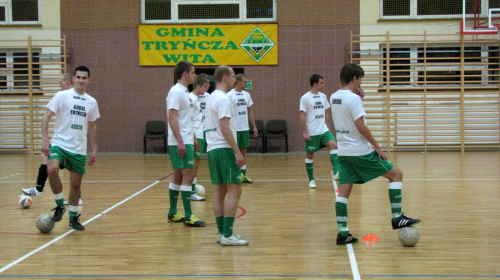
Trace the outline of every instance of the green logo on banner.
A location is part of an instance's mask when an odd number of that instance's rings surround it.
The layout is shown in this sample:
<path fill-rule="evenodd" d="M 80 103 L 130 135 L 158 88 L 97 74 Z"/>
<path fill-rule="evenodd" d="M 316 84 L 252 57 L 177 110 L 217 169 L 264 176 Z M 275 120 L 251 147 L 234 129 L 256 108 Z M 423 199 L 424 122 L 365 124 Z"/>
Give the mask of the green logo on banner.
<path fill-rule="evenodd" d="M 249 35 L 240 45 L 257 63 L 271 50 L 271 48 L 275 45 L 273 41 L 262 31 L 257 26 Z"/>

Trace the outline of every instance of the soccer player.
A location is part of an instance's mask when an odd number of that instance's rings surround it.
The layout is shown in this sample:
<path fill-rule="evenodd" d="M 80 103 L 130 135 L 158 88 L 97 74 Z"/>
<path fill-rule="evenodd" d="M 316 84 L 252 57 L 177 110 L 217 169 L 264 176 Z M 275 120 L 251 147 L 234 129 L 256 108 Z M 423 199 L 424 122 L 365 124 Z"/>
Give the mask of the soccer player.
<path fill-rule="evenodd" d="M 196 77 L 194 65 L 186 61 L 179 61 L 174 68 L 174 74 L 177 82 L 170 90 L 167 96 L 168 142 L 171 160 L 174 171 L 173 177 L 169 186 L 169 199 L 170 205 L 168 215 L 168 220 L 172 222 L 184 222 L 187 226 L 199 227 L 204 226 L 207 222 L 200 220 L 192 213 L 191 206 L 191 197 L 192 183 L 195 176 L 194 169 L 194 153 L 198 150 L 199 146 L 194 134 L 193 123 L 193 109 L 194 105 L 187 88 L 191 84 L 193 83 Z M 177 204 L 179 193 L 180 192 L 185 212 L 184 218 L 177 210 Z"/>
<path fill-rule="evenodd" d="M 337 133 L 339 165 L 340 169 L 339 180 L 339 193 L 335 205 L 338 229 L 337 245 L 342 245 L 359 241 L 349 233 L 347 222 L 347 204 L 354 183 L 359 184 L 365 183 L 380 176 L 386 177 L 389 181 L 388 189 L 392 215 L 391 221 L 393 229 L 398 229 L 419 223 L 421 219 L 412 219 L 402 214 L 402 183 L 403 173 L 387 159 L 365 123 L 365 112 L 362 105 L 363 92 L 360 87 L 364 72 L 362 68 L 355 64 L 350 63 L 343 66 L 340 74 L 342 89 L 331 95 L 330 101 L 333 120 Z"/>
<path fill-rule="evenodd" d="M 196 201 L 205 201 L 206 198 L 196 194 L 196 187 L 204 187 L 197 183 L 197 177 L 196 177 L 202 155 L 206 148 L 206 141 L 204 136 L 205 122 L 204 112 L 206 104 L 206 97 L 210 95 L 206 92 L 209 90 L 210 84 L 209 77 L 205 74 L 202 73 L 196 77 L 195 81 L 193 85 L 193 92 L 190 93 L 190 97 L 193 102 L 194 106 L 193 119 L 194 129 L 194 133 L 197 140 L 199 144 L 199 149 L 194 155 L 194 168 L 195 176 L 192 185 L 191 200 Z"/>
<path fill-rule="evenodd" d="M 46 181 L 48 177 L 47 168 L 47 162 L 48 160 L 46 154 L 40 153 L 40 159 L 41 165 L 40 165 L 36 183 L 36 186 L 31 188 L 22 188 L 22 192 L 31 196 L 42 197 L 43 195 L 43 190 L 45 186 Z M 60 78 L 59 83 L 61 90 L 67 90 L 73 87 L 72 75 L 70 73 L 66 73 Z M 81 197 L 79 199 L 79 206 L 83 206 L 83 201 Z M 69 201 L 64 201 L 64 205 L 69 205 Z"/>
<path fill-rule="evenodd" d="M 81 196 L 81 184 L 85 171 L 87 148 L 87 137 L 90 141 L 91 151 L 91 157 L 88 163 L 91 167 L 97 162 L 97 128 L 96 121 L 100 116 L 96 100 L 85 92 L 90 80 L 90 70 L 84 66 L 75 67 L 73 76 L 74 88 L 58 92 L 49 102 L 45 113 L 42 119 L 42 153 L 48 156 L 47 168 L 48 176 L 57 207 L 53 209 L 54 213 L 52 220 L 58 223 L 66 211 L 63 199 L 63 186 L 59 174 L 60 168 L 67 168 L 70 172 L 69 213 L 69 226 L 77 230 L 84 230 L 84 226 L 79 222 L 78 203 Z M 48 132 L 50 120 L 53 115 L 57 115 L 51 145 L 49 145 Z"/>
<path fill-rule="evenodd" d="M 237 208 L 242 191 L 241 184 L 240 167 L 245 164 L 245 159 L 240 150 L 236 142 L 236 131 L 234 123 L 234 119 L 236 114 L 231 101 L 226 94 L 233 86 L 235 79 L 234 70 L 230 67 L 222 65 L 215 70 L 214 76 L 216 83 L 216 89 L 210 96 L 207 101 L 205 114 L 206 118 L 206 133 L 208 157 L 211 180 L 215 187 L 213 207 L 218 231 L 216 241 L 223 245 L 232 245 L 236 246 L 247 245 L 248 241 L 244 240 L 241 236 L 234 234 L 233 229 Z"/>
<path fill-rule="evenodd" d="M 243 74 L 238 74 L 235 76 L 236 82 L 234 88 L 226 94 L 231 99 L 233 106 L 237 111 L 235 119 L 237 134 L 237 143 L 240 150 L 246 161 L 246 153 L 249 146 L 249 138 L 250 134 L 249 121 L 253 127 L 253 136 L 257 138 L 258 132 L 257 127 L 256 127 L 254 115 L 252 107 L 253 103 L 252 99 L 249 93 L 243 89 L 247 88 L 248 78 Z M 249 176 L 247 176 L 246 164 L 241 167 L 241 176 L 244 183 L 253 183 Z"/>
<path fill-rule="evenodd" d="M 316 188 L 316 183 L 314 179 L 314 167 L 313 163 L 314 153 L 326 146 L 330 151 L 330 159 L 333 169 L 333 178 L 338 179 L 337 145 L 334 137 L 332 133 L 328 128 L 327 123 L 327 119 L 329 119 L 329 110 L 327 110 L 330 106 L 327 98 L 325 94 L 321 92 L 324 86 L 324 80 L 322 76 L 314 73 L 310 78 L 311 89 L 300 98 L 300 122 L 303 132 L 303 136 L 305 140 L 305 144 L 304 149 L 306 153 L 305 165 L 309 180 L 309 188 Z"/>

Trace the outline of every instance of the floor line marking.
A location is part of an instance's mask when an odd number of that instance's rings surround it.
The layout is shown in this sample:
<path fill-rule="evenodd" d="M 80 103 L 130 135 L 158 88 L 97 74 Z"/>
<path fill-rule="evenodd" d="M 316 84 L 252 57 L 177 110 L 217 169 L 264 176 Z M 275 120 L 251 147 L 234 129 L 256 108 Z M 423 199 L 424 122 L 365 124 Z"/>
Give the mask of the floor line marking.
<path fill-rule="evenodd" d="M 5 266 L 0 269 L 0 273 L 2 273 L 10 268 L 28 258 L 38 252 L 53 244 L 58 241 L 67 236 L 76 230 L 72 229 L 67 232 L 32 251 Z M 160 180 L 153 183 L 139 191 L 133 194 L 127 198 L 120 202 L 114 205 L 81 224 L 85 225 L 96 219 L 100 217 L 104 214 L 108 212 L 129 200 L 143 192 L 149 189 L 155 185 L 161 182 Z M 162 180 L 170 176 L 172 173 L 162 178 Z"/>
<path fill-rule="evenodd" d="M 361 280 L 361 279 L 354 251 L 352 244 L 348 243 L 350 244 L 346 244 L 346 246 L 350 262 L 352 274 L 353 274 L 353 279 L 357 280 Z M 333 172 L 332 174 L 332 179 L 334 190 L 335 196 L 338 197 L 338 192 L 337 194 L 338 188 L 337 183 L 335 179 L 333 177 Z"/>

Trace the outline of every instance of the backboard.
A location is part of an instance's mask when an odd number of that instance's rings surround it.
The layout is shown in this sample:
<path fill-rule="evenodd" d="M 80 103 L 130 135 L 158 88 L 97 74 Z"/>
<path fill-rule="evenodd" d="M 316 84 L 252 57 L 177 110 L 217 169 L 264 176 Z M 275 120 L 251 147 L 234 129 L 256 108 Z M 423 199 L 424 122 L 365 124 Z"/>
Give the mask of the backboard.
<path fill-rule="evenodd" d="M 462 0 L 462 18 L 460 24 L 460 29 L 462 34 L 470 34 L 474 35 L 485 34 L 499 34 L 500 22 L 500 8 L 494 7 L 489 7 L 490 1 L 473 0 L 474 3 L 473 14 L 474 15 L 466 14 L 466 2 L 470 2 L 472 0 Z"/>

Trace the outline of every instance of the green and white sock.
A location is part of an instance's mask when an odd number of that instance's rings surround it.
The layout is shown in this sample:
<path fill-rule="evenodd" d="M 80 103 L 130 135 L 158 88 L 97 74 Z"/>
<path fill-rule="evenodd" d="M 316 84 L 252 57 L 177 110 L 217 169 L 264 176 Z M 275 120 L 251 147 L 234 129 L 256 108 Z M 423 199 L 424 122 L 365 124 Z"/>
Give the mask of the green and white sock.
<path fill-rule="evenodd" d="M 241 170 L 241 172 L 245 177 L 247 173 L 246 164 L 244 165 L 240 168 Z"/>
<path fill-rule="evenodd" d="M 223 234 L 224 217 L 225 216 L 220 216 L 215 218 L 218 231 L 218 233 Z"/>
<path fill-rule="evenodd" d="M 393 183 L 389 183 L 389 196 L 391 207 L 392 218 L 395 219 L 400 217 L 402 213 L 402 182 L 391 182 Z"/>
<path fill-rule="evenodd" d="M 62 192 L 58 194 L 54 194 L 55 200 L 57 207 L 63 208 L 65 207 L 64 204 L 64 199 L 63 194 Z"/>
<path fill-rule="evenodd" d="M 226 217 L 225 215 L 223 225 L 223 233 L 224 237 L 228 238 L 229 237 L 233 235 L 233 228 L 235 217 Z"/>
<path fill-rule="evenodd" d="M 169 214 L 173 214 L 172 215 L 177 213 L 177 203 L 180 190 L 180 186 L 171 182 L 169 186 Z"/>
<path fill-rule="evenodd" d="M 347 210 L 348 199 L 343 197 L 337 197 L 336 200 L 335 206 L 337 222 L 338 227 L 338 231 L 342 236 L 346 236 L 349 232 L 347 224 L 348 208 Z"/>
<path fill-rule="evenodd" d="M 337 173 L 339 170 L 339 165 L 337 153 L 337 149 L 333 149 L 335 150 L 330 150 L 330 159 L 332 166 L 334 174 L 338 174 Z"/>
<path fill-rule="evenodd" d="M 185 219 L 190 219 L 191 215 L 192 215 L 191 204 L 191 186 L 185 185 L 181 185 L 180 188 L 181 192 L 181 196 L 184 208 L 185 214 Z"/>
<path fill-rule="evenodd" d="M 306 157 L 305 162 L 306 170 L 308 175 L 309 181 L 314 180 L 314 175 L 313 177 L 314 169 L 313 160 L 311 159 L 307 159 Z"/>
<path fill-rule="evenodd" d="M 78 213 L 78 206 L 76 206 L 70 205 L 69 208 L 69 221 L 73 221 L 74 217 L 76 217 Z"/>

